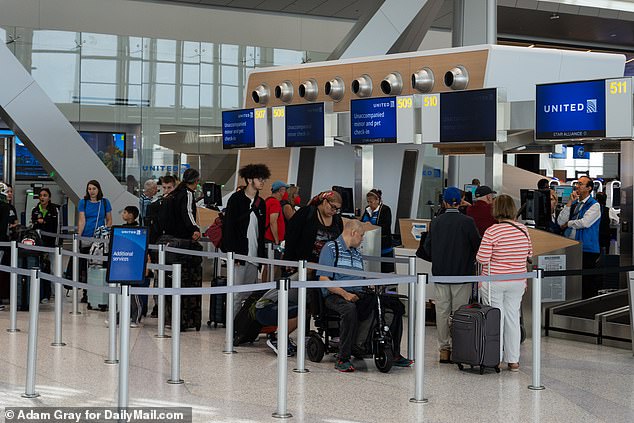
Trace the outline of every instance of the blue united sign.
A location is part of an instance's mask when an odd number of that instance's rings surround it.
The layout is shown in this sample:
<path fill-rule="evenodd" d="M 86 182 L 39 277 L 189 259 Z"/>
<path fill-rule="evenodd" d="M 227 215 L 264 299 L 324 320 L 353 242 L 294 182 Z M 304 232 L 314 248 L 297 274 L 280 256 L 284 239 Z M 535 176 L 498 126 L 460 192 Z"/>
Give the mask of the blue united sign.
<path fill-rule="evenodd" d="M 599 138 L 606 136 L 606 113 L 605 80 L 590 81 L 550 84 L 536 86 L 536 109 L 535 138 L 539 140 L 562 139 Z"/>
<path fill-rule="evenodd" d="M 242 110 L 231 110 L 222 112 L 222 123 L 223 149 L 246 148 L 251 148 L 255 147 L 255 114 L 254 109 L 246 109 Z"/>
<path fill-rule="evenodd" d="M 148 229 L 145 227 L 136 227 L 114 226 L 111 233 L 111 240 L 107 273 L 107 280 L 111 283 L 116 283 L 138 285 L 142 284 L 144 280 L 147 261 L 148 239 Z"/>
<path fill-rule="evenodd" d="M 357 144 L 384 143 L 397 143 L 397 106 L 395 97 L 385 97 L 382 98 L 356 99 L 351 101 L 351 144 Z"/>

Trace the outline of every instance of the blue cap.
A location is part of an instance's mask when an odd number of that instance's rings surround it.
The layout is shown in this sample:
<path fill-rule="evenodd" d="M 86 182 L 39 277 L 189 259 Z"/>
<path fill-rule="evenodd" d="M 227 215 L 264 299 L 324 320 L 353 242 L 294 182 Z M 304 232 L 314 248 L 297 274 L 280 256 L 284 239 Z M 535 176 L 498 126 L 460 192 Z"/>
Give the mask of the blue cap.
<path fill-rule="evenodd" d="M 456 187 L 448 187 L 444 190 L 443 195 L 443 201 L 453 206 L 458 205 L 461 203 L 462 196 L 462 192 Z"/>
<path fill-rule="evenodd" d="M 290 186 L 285 183 L 279 180 L 273 182 L 271 190 L 274 193 L 278 191 L 282 188 L 287 188 Z"/>

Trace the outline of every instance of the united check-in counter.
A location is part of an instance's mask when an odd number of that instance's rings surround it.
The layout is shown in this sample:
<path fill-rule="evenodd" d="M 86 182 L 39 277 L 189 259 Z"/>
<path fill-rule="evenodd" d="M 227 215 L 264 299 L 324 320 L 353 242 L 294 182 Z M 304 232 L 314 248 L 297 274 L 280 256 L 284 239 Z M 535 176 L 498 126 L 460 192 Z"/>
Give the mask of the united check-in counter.
<path fill-rule="evenodd" d="M 582 250 L 579 242 L 541 230 L 529 228 L 533 251 L 532 263 L 546 270 L 580 269 L 582 265 Z M 581 298 L 581 276 L 576 276 L 544 278 L 542 284 L 542 310 L 561 302 L 575 300 Z M 403 242 L 403 246 L 395 248 L 395 256 L 402 257 L 411 257 L 415 255 L 420 239 L 420 231 L 427 231 L 430 221 L 425 219 L 400 219 L 399 223 Z M 530 280 L 522 302 L 524 322 L 529 322 L 531 318 L 532 284 Z M 431 273 L 431 263 L 417 258 L 417 273 Z M 435 299 L 435 290 L 430 282 L 426 290 L 426 298 L 431 300 Z M 397 274 L 407 274 L 407 264 L 397 264 L 396 268 Z M 526 330 L 530 336 L 530 325 L 525 323 Z M 527 265 L 529 271 L 532 265 Z M 401 294 L 407 294 L 404 290 Z"/>

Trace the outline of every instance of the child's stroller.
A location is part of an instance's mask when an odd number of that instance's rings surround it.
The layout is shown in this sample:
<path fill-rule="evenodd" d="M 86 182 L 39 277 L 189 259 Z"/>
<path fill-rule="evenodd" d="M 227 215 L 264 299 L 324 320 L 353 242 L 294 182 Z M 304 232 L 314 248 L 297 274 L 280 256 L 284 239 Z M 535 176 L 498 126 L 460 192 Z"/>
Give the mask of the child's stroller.
<path fill-rule="evenodd" d="M 373 289 L 368 288 L 363 299 L 370 302 L 371 311 L 366 319 L 359 321 L 356 344 L 353 348 L 352 355 L 358 358 L 372 357 L 379 372 L 388 373 L 392 367 L 394 358 L 394 351 L 392 338 L 386 318 L 390 317 L 382 306 L 381 297 L 383 290 L 381 286 Z M 308 358 L 313 362 L 320 362 L 325 354 L 338 352 L 338 342 L 340 317 L 337 313 L 326 308 L 320 289 L 310 289 L 309 293 L 310 297 L 310 313 L 313 317 L 316 330 L 312 330 L 307 334 L 306 349 Z"/>

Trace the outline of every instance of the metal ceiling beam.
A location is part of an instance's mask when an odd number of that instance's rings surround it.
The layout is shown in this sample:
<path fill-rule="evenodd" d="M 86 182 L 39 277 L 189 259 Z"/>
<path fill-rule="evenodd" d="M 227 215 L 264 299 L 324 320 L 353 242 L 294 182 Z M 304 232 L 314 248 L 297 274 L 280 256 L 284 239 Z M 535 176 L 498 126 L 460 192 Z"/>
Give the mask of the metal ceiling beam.
<path fill-rule="evenodd" d="M 425 36 L 435 20 L 445 0 L 429 0 L 425 4 L 392 46 L 388 50 L 387 54 L 415 51 L 419 48 Z"/>

